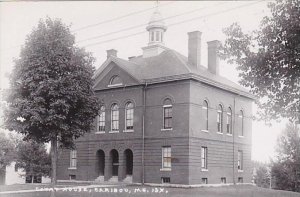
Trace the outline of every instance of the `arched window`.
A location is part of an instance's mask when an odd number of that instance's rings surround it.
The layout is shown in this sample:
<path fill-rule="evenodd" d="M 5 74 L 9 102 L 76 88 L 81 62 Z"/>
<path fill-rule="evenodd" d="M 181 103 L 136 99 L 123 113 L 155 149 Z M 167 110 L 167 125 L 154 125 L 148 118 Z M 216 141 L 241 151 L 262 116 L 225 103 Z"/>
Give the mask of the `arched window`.
<path fill-rule="evenodd" d="M 118 131 L 119 129 L 119 109 L 117 104 L 113 104 L 111 108 L 111 130 L 114 131 Z"/>
<path fill-rule="evenodd" d="M 208 103 L 205 99 L 202 106 L 203 121 L 204 119 L 203 124 L 204 122 L 203 128 L 204 130 L 208 130 Z"/>
<path fill-rule="evenodd" d="M 98 132 L 105 132 L 105 107 L 102 105 L 100 108 L 100 109 L 98 117 Z"/>
<path fill-rule="evenodd" d="M 242 110 L 240 110 L 239 114 L 238 118 L 239 116 L 239 126 L 240 124 L 239 132 L 239 136 L 244 136 L 244 114 Z"/>
<path fill-rule="evenodd" d="M 110 80 L 110 84 L 108 84 L 112 86 L 115 85 L 122 85 L 122 81 L 120 77 L 116 75 L 117 76 L 113 76 Z"/>
<path fill-rule="evenodd" d="M 168 98 L 164 100 L 163 111 L 163 129 L 172 129 L 172 101 Z"/>
<path fill-rule="evenodd" d="M 229 106 L 227 113 L 227 120 L 226 124 L 227 134 L 232 134 L 232 111 L 230 107 Z"/>
<path fill-rule="evenodd" d="M 126 102 L 125 109 L 125 126 L 126 130 L 133 130 L 133 126 L 134 110 L 134 106 L 132 102 L 128 102 L 127 104 Z"/>
<path fill-rule="evenodd" d="M 217 131 L 221 133 L 223 133 L 223 127 L 222 129 L 223 121 L 223 108 L 221 104 L 218 106 L 217 113 Z"/>

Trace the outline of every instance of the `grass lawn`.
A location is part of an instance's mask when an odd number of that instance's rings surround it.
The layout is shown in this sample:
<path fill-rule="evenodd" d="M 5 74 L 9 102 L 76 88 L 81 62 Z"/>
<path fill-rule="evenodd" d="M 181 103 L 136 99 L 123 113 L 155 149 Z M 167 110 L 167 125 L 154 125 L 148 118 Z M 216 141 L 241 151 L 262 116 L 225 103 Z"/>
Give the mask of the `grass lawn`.
<path fill-rule="evenodd" d="M 66 188 L 65 191 L 56 191 L 56 197 L 122 197 L 142 196 L 149 197 L 182 197 L 186 196 L 193 197 L 253 197 L 300 197 L 300 193 L 291 192 L 266 189 L 248 185 L 239 185 L 237 186 L 209 187 L 182 189 L 184 188 L 154 187 L 130 186 L 124 186 L 100 187 L 95 190 L 95 188 L 86 188 L 86 191 L 68 191 Z M 39 191 L 37 192 L 19 193 L 3 194 L 0 193 L 0 197 L 50 197 L 50 191 Z M 34 187 L 31 185 L 25 185 L 30 189 L 37 187 L 41 188 L 42 186 L 35 185 Z M 116 193 L 113 191 L 117 191 Z"/>

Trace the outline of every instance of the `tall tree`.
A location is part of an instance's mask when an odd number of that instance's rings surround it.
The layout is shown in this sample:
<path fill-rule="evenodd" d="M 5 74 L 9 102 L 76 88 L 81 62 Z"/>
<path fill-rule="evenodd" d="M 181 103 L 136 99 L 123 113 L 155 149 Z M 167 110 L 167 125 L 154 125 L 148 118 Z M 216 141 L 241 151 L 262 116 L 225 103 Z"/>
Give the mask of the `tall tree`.
<path fill-rule="evenodd" d="M 244 33 L 239 25 L 235 23 L 223 30 L 227 37 L 220 51 L 221 56 L 229 61 L 229 63 L 235 63 L 240 71 L 241 84 L 250 88 L 251 92 L 260 98 L 258 103 L 260 111 L 260 118 L 267 120 L 274 119 L 281 117 L 287 117 L 293 119 L 299 117 L 300 107 L 300 0 L 276 0 L 276 2 L 272 2 L 268 4 L 271 14 L 270 16 L 265 16 L 262 21 L 259 29 L 249 33 Z"/>
<path fill-rule="evenodd" d="M 51 159 L 49 154 L 47 152 L 45 145 L 32 140 L 28 140 L 30 141 L 24 141 L 20 142 L 17 146 L 16 155 L 16 166 L 17 168 L 21 168 L 26 172 L 26 176 L 30 176 L 33 180 L 34 175 L 39 177 L 44 176 L 50 176 L 51 163 Z"/>
<path fill-rule="evenodd" d="M 275 179 L 275 188 L 280 189 L 300 192 L 300 135 L 299 128 L 295 124 L 289 123 L 286 127 L 282 134 L 278 137 L 276 150 L 277 154 L 277 159 L 273 162 L 272 171 L 272 175 Z"/>
<path fill-rule="evenodd" d="M 64 24 L 58 19 L 53 20 L 49 18 L 41 20 L 28 36 L 24 46 L 21 50 L 20 57 L 15 60 L 15 64 L 10 79 L 10 90 L 6 98 L 8 106 L 5 112 L 4 124 L 6 129 L 17 131 L 25 135 L 25 140 L 34 140 L 40 143 L 51 142 L 52 178 L 53 186 L 56 182 L 57 145 L 59 141 L 62 146 L 69 148 L 73 148 L 75 139 L 81 136 L 91 130 L 95 116 L 98 114 L 99 107 L 97 98 L 94 94 L 93 89 L 93 82 L 92 78 L 94 70 L 93 64 L 94 60 L 91 54 L 82 49 L 75 46 L 75 36 L 71 34 L 69 27 Z"/>

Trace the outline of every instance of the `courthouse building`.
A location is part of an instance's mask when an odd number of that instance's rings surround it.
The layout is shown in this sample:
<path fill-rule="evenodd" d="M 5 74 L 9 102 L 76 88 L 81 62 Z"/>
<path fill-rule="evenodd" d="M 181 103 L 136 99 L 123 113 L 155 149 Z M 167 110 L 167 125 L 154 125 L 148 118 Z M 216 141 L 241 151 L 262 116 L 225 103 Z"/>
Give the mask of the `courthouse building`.
<path fill-rule="evenodd" d="M 95 74 L 95 93 L 101 102 L 101 109 L 95 121 L 95 130 L 76 140 L 76 150 L 62 150 L 59 155 L 58 166 L 58 180 L 77 180 L 107 182 L 160 183 L 191 185 L 202 184 L 237 183 L 250 183 L 252 178 L 251 163 L 251 130 L 252 102 L 254 98 L 247 90 L 219 75 L 219 61 L 217 53 L 219 42 L 215 40 L 207 43 L 208 49 L 208 67 L 201 66 L 201 32 L 197 31 L 188 33 L 188 58 L 172 49 L 167 48 L 164 44 L 166 26 L 159 11 L 155 11 L 147 27 L 149 34 L 149 41 L 148 46 L 143 47 L 143 55 L 131 57 L 127 60 L 119 58 L 115 49 L 107 50 L 107 59 Z"/>

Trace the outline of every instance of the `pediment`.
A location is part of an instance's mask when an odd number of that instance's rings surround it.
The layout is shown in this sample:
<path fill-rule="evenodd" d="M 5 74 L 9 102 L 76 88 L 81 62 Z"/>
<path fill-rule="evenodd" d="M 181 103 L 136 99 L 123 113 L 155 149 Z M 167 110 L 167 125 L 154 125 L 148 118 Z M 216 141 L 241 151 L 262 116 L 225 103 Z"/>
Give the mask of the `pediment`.
<path fill-rule="evenodd" d="M 129 86 L 136 85 L 140 84 L 140 82 L 136 79 L 129 73 L 118 65 L 118 64 L 113 61 L 110 61 L 105 64 L 101 66 L 106 66 L 103 68 L 98 68 L 101 69 L 99 73 L 95 76 L 95 82 L 94 89 L 97 90 L 112 88 Z"/>

